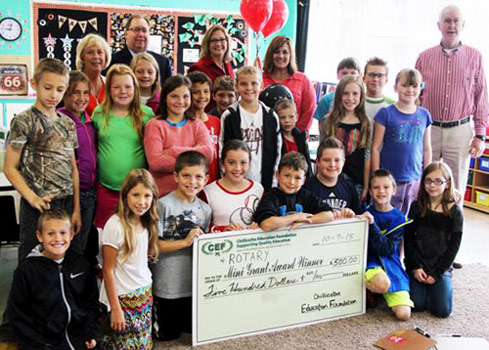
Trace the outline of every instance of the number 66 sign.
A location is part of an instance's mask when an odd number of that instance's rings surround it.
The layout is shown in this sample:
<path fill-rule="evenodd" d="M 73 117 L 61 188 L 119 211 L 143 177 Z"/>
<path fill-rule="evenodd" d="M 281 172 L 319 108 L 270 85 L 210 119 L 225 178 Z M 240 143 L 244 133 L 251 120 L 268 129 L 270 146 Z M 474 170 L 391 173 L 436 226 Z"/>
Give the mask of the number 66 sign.
<path fill-rule="evenodd" d="M 27 71 L 27 66 L 22 64 L 0 64 L 0 95 L 27 95 L 28 90 Z"/>

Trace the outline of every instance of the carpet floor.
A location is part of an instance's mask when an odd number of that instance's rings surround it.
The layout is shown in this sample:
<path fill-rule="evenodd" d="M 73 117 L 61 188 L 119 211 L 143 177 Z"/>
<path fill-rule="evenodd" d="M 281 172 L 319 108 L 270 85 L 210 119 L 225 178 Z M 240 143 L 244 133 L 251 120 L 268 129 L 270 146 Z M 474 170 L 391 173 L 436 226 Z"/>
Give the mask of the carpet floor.
<path fill-rule="evenodd" d="M 489 339 L 489 268 L 481 264 L 464 265 L 463 269 L 454 271 L 453 282 L 454 287 L 453 312 L 448 319 L 437 319 L 427 312 L 413 314 L 410 320 L 406 322 L 400 322 L 395 319 L 387 306 L 381 306 L 375 309 L 367 309 L 367 313 L 360 316 L 317 324 L 305 327 L 214 343 L 197 347 L 201 350 L 219 350 L 223 349 L 236 350 L 252 349 L 256 350 L 275 349 L 285 350 L 300 349 L 354 350 L 361 349 L 378 349 L 371 344 L 379 338 L 398 328 L 406 328 L 411 329 L 417 326 L 433 334 L 459 334 L 465 337 L 481 337 Z M 180 339 L 170 342 L 156 342 L 154 349 L 160 350 L 165 349 L 179 350 L 191 348 L 191 335 L 185 334 Z M 219 320 L 215 320 L 216 327 L 219 327 Z"/>

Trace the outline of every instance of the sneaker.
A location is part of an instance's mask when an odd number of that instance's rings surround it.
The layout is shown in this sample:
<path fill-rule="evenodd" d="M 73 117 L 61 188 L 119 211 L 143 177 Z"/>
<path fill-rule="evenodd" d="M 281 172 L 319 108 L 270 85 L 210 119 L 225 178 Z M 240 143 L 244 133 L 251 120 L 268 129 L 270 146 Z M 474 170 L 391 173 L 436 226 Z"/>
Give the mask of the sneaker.
<path fill-rule="evenodd" d="M 453 266 L 454 269 L 461 269 L 463 266 L 463 264 L 458 262 L 453 262 L 452 266 Z"/>

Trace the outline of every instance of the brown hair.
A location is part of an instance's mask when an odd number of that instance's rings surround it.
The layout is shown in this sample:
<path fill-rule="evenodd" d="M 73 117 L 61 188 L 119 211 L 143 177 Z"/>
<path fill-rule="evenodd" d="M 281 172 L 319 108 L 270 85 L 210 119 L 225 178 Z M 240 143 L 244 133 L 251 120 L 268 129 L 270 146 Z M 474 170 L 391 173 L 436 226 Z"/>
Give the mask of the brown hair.
<path fill-rule="evenodd" d="M 221 163 L 222 161 L 223 163 L 227 156 L 227 153 L 230 151 L 242 150 L 248 153 L 250 162 L 251 160 L 251 152 L 246 142 L 236 139 L 232 139 L 227 141 L 226 141 L 221 152 Z"/>
<path fill-rule="evenodd" d="M 231 61 L 231 39 L 226 29 L 221 25 L 214 25 L 206 31 L 201 43 L 201 48 L 200 59 L 205 57 L 210 56 L 210 50 L 209 48 L 211 37 L 216 31 L 221 31 L 225 36 L 227 40 L 227 48 L 224 57 L 224 61 Z"/>
<path fill-rule="evenodd" d="M 365 111 L 365 94 L 363 81 L 360 76 L 347 75 L 342 78 L 335 91 L 333 107 L 330 112 L 326 117 L 326 121 L 323 125 L 323 133 L 327 136 L 336 136 L 336 132 L 341 122 L 342 118 L 346 115 L 346 111 L 343 105 L 342 100 L 343 95 L 346 88 L 350 83 L 356 84 L 360 89 L 360 102 L 354 111 L 355 115 L 359 119 L 361 124 L 360 133 L 360 139 L 358 145 L 359 148 L 366 148 L 370 141 L 372 128 L 370 120 Z"/>
<path fill-rule="evenodd" d="M 376 57 L 371 57 L 366 63 L 364 70 L 364 73 L 366 76 L 367 72 L 367 68 L 370 66 L 380 66 L 385 68 L 386 72 L 387 75 L 388 73 L 388 65 L 387 61 L 383 60 L 382 58 Z"/>
<path fill-rule="evenodd" d="M 344 155 L 344 146 L 342 142 L 336 138 L 332 136 L 333 137 L 327 137 L 321 141 L 318 147 L 316 154 L 316 159 L 319 159 L 318 160 L 322 157 L 322 153 L 327 149 L 339 149 L 343 151 L 343 157 Z"/>
<path fill-rule="evenodd" d="M 369 181 L 369 187 L 371 187 L 372 181 L 372 180 L 376 178 L 387 177 L 391 181 L 393 188 L 396 188 L 397 186 L 395 178 L 389 170 L 380 168 L 375 171 L 371 173 Z"/>
<path fill-rule="evenodd" d="M 89 91 L 91 90 L 91 82 L 90 80 L 85 73 L 84 73 L 80 71 L 76 70 L 74 71 L 70 71 L 69 76 L 69 84 L 64 96 L 68 96 L 72 94 L 75 88 L 78 83 L 83 82 L 87 83 Z"/>
<path fill-rule="evenodd" d="M 33 79 L 38 84 L 42 77 L 42 75 L 48 72 L 68 77 L 69 71 L 64 63 L 58 59 L 54 58 L 42 58 L 34 68 Z"/>
<path fill-rule="evenodd" d="M 130 16 L 126 23 L 125 29 L 126 31 L 130 29 L 130 26 L 133 20 L 136 19 L 143 19 L 148 25 L 149 28 L 150 26 L 150 24 L 148 20 L 145 15 L 139 14 L 134 14 Z"/>
<path fill-rule="evenodd" d="M 431 203 L 429 195 L 426 190 L 424 183 L 427 176 L 431 173 L 437 170 L 441 171 L 447 183 L 442 196 L 441 204 L 443 212 L 445 216 L 451 217 L 450 208 L 450 204 L 455 203 L 459 203 L 461 200 L 461 195 L 455 188 L 453 184 L 453 178 L 451 169 L 445 162 L 432 162 L 424 169 L 420 183 L 420 188 L 418 193 L 417 204 L 420 211 L 420 216 L 423 217 L 426 215 L 428 209 L 430 209 Z"/>
<path fill-rule="evenodd" d="M 104 99 L 101 105 L 101 109 L 103 116 L 103 125 L 105 126 L 108 124 L 110 113 L 113 107 L 113 100 L 111 94 L 112 81 L 114 76 L 128 75 L 132 78 L 134 87 L 134 97 L 129 108 L 133 126 L 139 137 L 142 141 L 144 136 L 143 125 L 143 119 L 140 98 L 139 85 L 133 72 L 127 65 L 121 64 L 116 64 L 110 67 L 107 73 Z"/>
<path fill-rule="evenodd" d="M 181 153 L 177 156 L 175 163 L 175 172 L 178 174 L 184 167 L 201 166 L 205 169 L 205 173 L 207 173 L 209 165 L 205 157 L 202 153 L 193 150 L 189 150 Z"/>
<path fill-rule="evenodd" d="M 133 215 L 127 203 L 127 197 L 130 190 L 140 184 L 150 190 L 153 197 L 150 208 L 140 217 L 140 221 L 143 227 L 148 230 L 149 238 L 149 250 L 148 254 L 152 262 L 157 261 L 159 253 L 158 244 L 158 229 L 157 224 L 159 219 L 157 203 L 159 196 L 158 189 L 154 180 L 149 171 L 142 169 L 133 169 L 125 178 L 121 186 L 119 201 L 116 213 L 120 220 L 123 227 L 124 235 L 124 240 L 122 246 L 122 254 L 121 256 L 123 261 L 127 260 L 135 251 L 137 243 L 136 235 L 131 224 L 131 219 L 133 219 Z"/>
<path fill-rule="evenodd" d="M 71 228 L 71 217 L 64 209 L 58 208 L 51 208 L 53 209 L 44 210 L 40 215 L 37 222 L 37 229 L 41 234 L 43 229 L 43 225 L 46 221 L 54 219 L 57 220 L 64 220 L 69 222 Z"/>
<path fill-rule="evenodd" d="M 306 160 L 304 156 L 300 153 L 292 151 L 283 155 L 280 161 L 278 169 L 279 173 L 280 173 L 283 168 L 291 168 L 295 170 L 303 170 L 306 175 L 308 170 L 308 165 Z"/>
<path fill-rule="evenodd" d="M 159 118 L 167 120 L 168 115 L 168 111 L 166 103 L 167 96 L 174 90 L 182 86 L 186 86 L 188 88 L 190 96 L 190 91 L 192 83 L 188 78 L 180 74 L 176 74 L 166 79 L 163 84 L 161 91 L 160 97 L 160 101 L 157 114 Z M 189 119 L 194 120 L 195 116 L 189 115 L 186 110 L 185 117 Z"/>
<path fill-rule="evenodd" d="M 220 76 L 215 79 L 213 86 L 212 91 L 215 95 L 219 90 L 231 91 L 235 93 L 236 93 L 235 86 L 235 81 L 232 77 L 228 75 L 223 75 L 225 76 Z"/>
<path fill-rule="evenodd" d="M 342 69 L 346 68 L 350 69 L 354 69 L 358 71 L 359 75 L 361 75 L 361 70 L 359 61 L 353 57 L 346 57 L 339 62 L 337 68 L 337 72 L 338 72 Z"/>
<path fill-rule="evenodd" d="M 288 72 L 291 75 L 298 71 L 296 60 L 294 46 L 291 39 L 286 36 L 281 35 L 275 37 L 270 43 L 267 49 L 265 56 L 263 67 L 264 72 L 271 74 L 274 72 L 273 54 L 285 44 L 287 44 L 289 48 L 290 54 L 290 60 L 289 64 L 287 68 Z"/>

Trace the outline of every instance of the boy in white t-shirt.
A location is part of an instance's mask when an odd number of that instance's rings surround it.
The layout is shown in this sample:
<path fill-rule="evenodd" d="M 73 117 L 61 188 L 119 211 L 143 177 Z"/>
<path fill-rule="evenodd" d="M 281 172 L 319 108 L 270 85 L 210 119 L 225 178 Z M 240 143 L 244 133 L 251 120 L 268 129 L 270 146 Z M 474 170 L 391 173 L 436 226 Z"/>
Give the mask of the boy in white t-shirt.
<path fill-rule="evenodd" d="M 221 150 L 226 141 L 233 139 L 237 139 L 245 141 L 250 149 L 252 157 L 248 174 L 248 178 L 254 181 L 261 182 L 265 190 L 269 190 L 272 186 L 274 175 L 277 169 L 280 158 L 282 143 L 279 120 L 275 112 L 260 102 L 258 98 L 262 87 L 262 77 L 261 73 L 257 68 L 250 66 L 245 66 L 238 70 L 236 77 L 237 81 L 236 86 L 237 91 L 240 96 L 240 100 L 229 107 L 227 111 L 221 116 L 221 128 L 219 142 Z"/>

